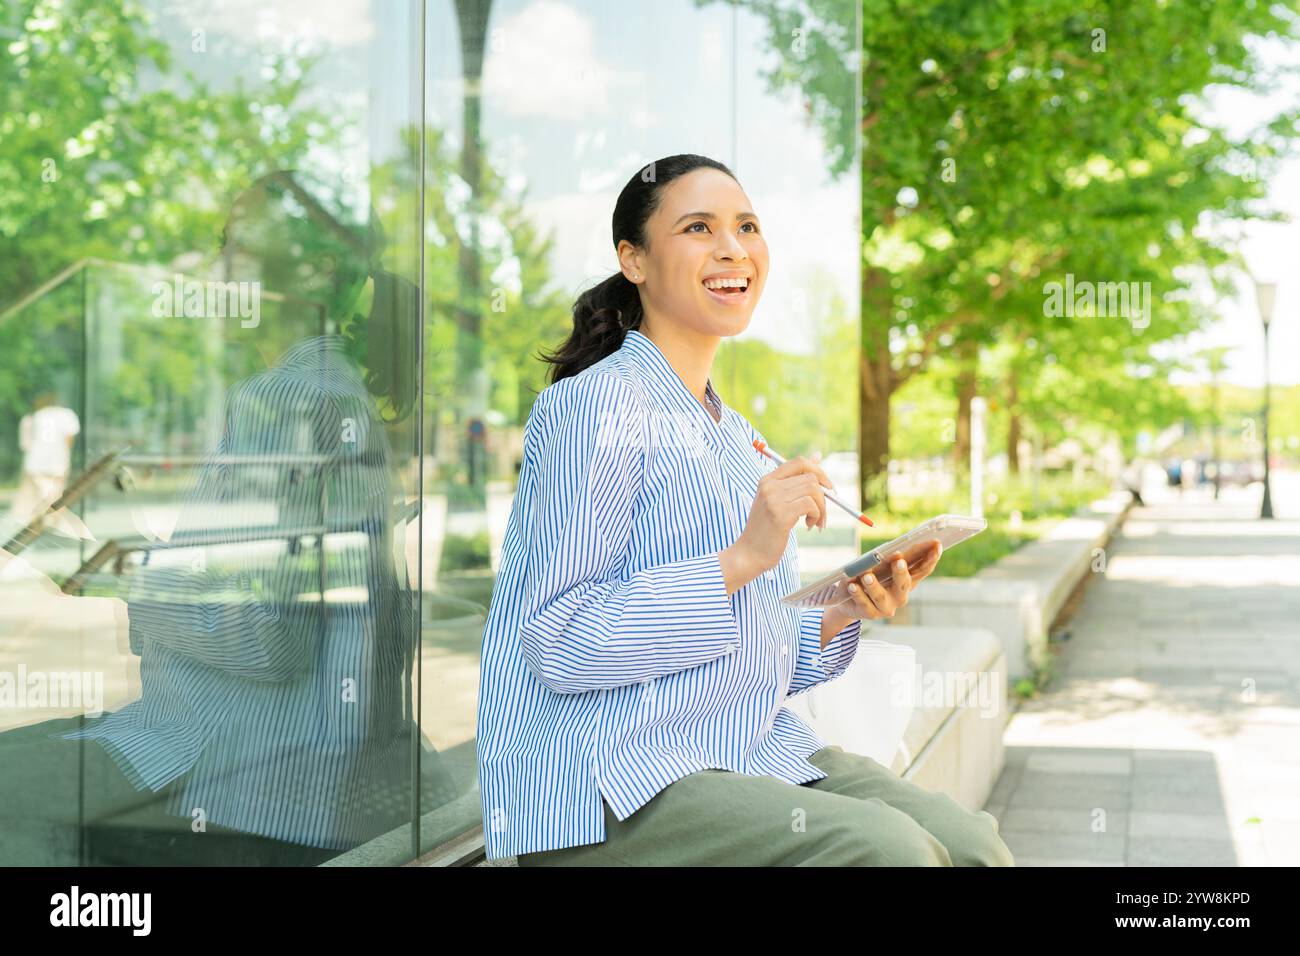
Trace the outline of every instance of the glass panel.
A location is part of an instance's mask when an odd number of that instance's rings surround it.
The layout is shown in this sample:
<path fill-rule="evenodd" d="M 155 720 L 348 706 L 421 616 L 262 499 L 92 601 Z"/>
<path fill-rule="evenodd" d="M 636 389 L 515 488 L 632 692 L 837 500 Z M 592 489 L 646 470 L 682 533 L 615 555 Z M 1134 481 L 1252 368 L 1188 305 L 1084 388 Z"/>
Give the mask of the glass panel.
<path fill-rule="evenodd" d="M 0 257 L 0 343 L 5 356 L 0 392 L 0 467 L 16 504 L 5 536 L 63 488 L 77 499 L 0 556 L 0 607 L 5 608 L 0 674 L 10 676 L 0 732 L 0 862 L 54 864 L 317 864 L 376 841 L 396 839 L 398 859 L 412 855 L 416 753 L 431 795 L 445 782 L 438 756 L 419 736 L 412 683 L 420 605 L 407 547 L 417 523 L 420 187 L 420 5 L 362 0 L 320 5 L 306 16 L 299 5 L 154 0 L 125 8 L 73 1 L 20 20 L 0 98 L 7 123 L 22 99 L 49 108 L 47 136 L 13 144 L 23 161 L 47 174 L 32 186 L 38 201 Z"/>
<path fill-rule="evenodd" d="M 31 202 L 0 207 L 0 499 L 6 507 L 0 586 L 0 863 L 400 862 L 481 824 L 474 735 L 481 638 L 520 467 L 523 425 L 547 377 L 537 354 L 564 339 L 577 290 L 615 270 L 609 219 L 621 183 L 652 159 L 689 149 L 730 164 L 763 218 L 774 270 L 751 328 L 718 353 L 714 387 L 789 456 L 821 449 L 854 474 L 858 170 L 842 129 L 854 129 L 853 5 L 819 3 L 783 11 L 719 3 L 635 6 L 343 1 L 304 10 L 286 2 L 152 0 L 120 10 L 76 0 L 38 15 L 26 0 L 0 24 L 10 58 L 0 62 L 0 123 L 8 124 L 4 168 L 30 178 Z M 801 539 L 805 574 L 836 560 L 844 536 Z M 67 506 L 23 529 L 62 490 Z M 27 103 L 53 104 L 34 121 Z"/>
<path fill-rule="evenodd" d="M 718 351 L 713 381 L 723 400 L 751 419 L 788 457 L 820 449 L 842 473 L 841 490 L 856 486 L 858 215 L 858 169 L 854 152 L 857 24 L 852 4 L 816 4 L 773 13 L 727 4 L 612 5 L 586 1 L 557 7 L 499 0 L 489 4 L 434 5 L 429 11 L 427 260 L 429 329 L 425 502 L 425 588 L 430 590 L 422 641 L 421 726 L 441 752 L 455 755 L 455 783 L 462 796 L 425 819 L 422 850 L 453 832 L 482 825 L 473 740 L 481 639 L 522 455 L 522 431 L 537 393 L 548 383 L 537 351 L 557 346 L 569 331 L 576 292 L 617 269 L 609 223 L 618 191 L 631 175 L 656 158 L 690 150 L 729 164 L 752 199 L 767 232 L 774 272 L 750 329 Z M 806 574 L 854 547 L 853 524 L 842 514 L 830 518 L 830 531 L 800 540 Z M 811 96 L 841 111 L 829 119 L 812 117 Z"/>

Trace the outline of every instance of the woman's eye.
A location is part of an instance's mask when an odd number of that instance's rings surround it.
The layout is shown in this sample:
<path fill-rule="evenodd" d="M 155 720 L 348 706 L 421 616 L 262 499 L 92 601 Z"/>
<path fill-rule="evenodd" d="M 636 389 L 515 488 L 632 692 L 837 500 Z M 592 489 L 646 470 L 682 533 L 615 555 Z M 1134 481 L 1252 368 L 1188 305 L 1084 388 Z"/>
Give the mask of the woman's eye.
<path fill-rule="evenodd" d="M 747 226 L 752 227 L 751 232 L 757 232 L 758 230 L 757 222 L 747 221 L 742 224 L 742 228 Z M 689 225 L 686 231 L 693 231 L 695 226 L 705 226 L 707 230 L 707 224 L 702 221 L 698 221 Z"/>

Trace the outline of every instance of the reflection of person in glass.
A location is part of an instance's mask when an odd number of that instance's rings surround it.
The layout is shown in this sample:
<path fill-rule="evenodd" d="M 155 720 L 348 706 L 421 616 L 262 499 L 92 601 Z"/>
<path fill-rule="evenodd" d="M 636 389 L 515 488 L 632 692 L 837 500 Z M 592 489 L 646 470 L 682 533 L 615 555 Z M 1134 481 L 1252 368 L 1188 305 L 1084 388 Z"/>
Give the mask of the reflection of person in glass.
<path fill-rule="evenodd" d="M 71 464 L 71 452 L 76 436 L 80 431 L 80 422 L 75 411 L 59 404 L 57 393 L 45 391 L 36 398 L 33 411 L 21 419 L 19 429 L 19 444 L 23 459 L 20 483 L 10 508 L 10 519 L 15 527 L 22 527 L 38 516 L 63 493 Z"/>
<path fill-rule="evenodd" d="M 401 549 L 393 544 L 392 454 L 385 425 L 407 418 L 416 398 L 417 289 L 372 267 L 376 234 L 359 236 L 287 172 L 261 179 L 235 203 L 225 228 L 226 261 L 251 262 L 267 286 L 322 305 L 327 321 L 353 316 L 344 333 L 308 336 L 283 353 L 276 364 L 234 385 L 226 396 L 223 434 L 196 477 L 167 548 L 152 550 L 132 579 L 128 600 L 130 649 L 140 656 L 141 698 L 64 738 L 97 740 L 136 790 L 167 791 L 156 812 L 173 818 L 166 838 L 183 841 L 182 863 L 316 863 L 411 821 L 413 748 L 420 733 L 413 718 L 411 676 L 418 625 Z M 424 810 L 456 796 L 438 755 L 426 748 L 420 758 Z M 107 858 L 109 862 L 160 862 L 144 828 L 134 828 Z M 368 277 L 374 281 L 368 317 L 351 314 Z M 252 335 L 277 335 L 265 322 Z"/>

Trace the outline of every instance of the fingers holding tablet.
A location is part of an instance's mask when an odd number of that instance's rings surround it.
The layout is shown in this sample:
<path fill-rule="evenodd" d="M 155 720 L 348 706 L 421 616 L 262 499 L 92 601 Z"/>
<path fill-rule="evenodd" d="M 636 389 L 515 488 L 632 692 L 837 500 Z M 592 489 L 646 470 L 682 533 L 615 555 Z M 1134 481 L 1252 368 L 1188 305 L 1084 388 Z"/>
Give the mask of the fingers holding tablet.
<path fill-rule="evenodd" d="M 871 618 L 892 617 L 899 606 L 895 594 L 881 583 L 874 573 L 867 572 L 849 584 L 849 591 L 858 607 L 871 612 L 863 615 Z"/>
<path fill-rule="evenodd" d="M 929 520 L 910 531 L 865 553 L 860 557 L 781 598 L 784 605 L 800 607 L 836 607 L 845 601 L 846 584 L 854 584 L 870 607 L 877 608 L 879 616 L 892 616 L 892 611 L 905 604 L 907 595 L 935 571 L 943 551 L 988 527 L 983 518 L 946 514 Z M 901 556 L 905 563 L 901 575 L 896 572 L 895 563 Z M 873 576 L 872 584 L 865 581 L 868 573 Z"/>

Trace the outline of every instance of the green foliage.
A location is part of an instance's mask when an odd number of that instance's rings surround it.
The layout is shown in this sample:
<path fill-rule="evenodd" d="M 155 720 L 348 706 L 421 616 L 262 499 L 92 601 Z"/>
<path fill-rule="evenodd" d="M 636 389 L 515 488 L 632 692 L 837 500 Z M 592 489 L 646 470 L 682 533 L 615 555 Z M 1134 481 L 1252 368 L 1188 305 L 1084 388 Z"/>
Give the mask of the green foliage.
<path fill-rule="evenodd" d="M 864 264 L 861 337 L 864 407 L 889 401 L 895 390 L 929 368 L 937 371 L 935 386 L 953 382 L 956 371 L 975 370 L 980 394 L 1000 397 L 1050 444 L 1092 423 L 1131 445 L 1136 431 L 1175 422 L 1189 411 L 1181 395 L 1167 384 L 1172 365 L 1154 357 L 1151 346 L 1194 330 L 1208 319 L 1187 296 L 1188 266 L 1206 267 L 1223 290 L 1222 266 L 1233 256 L 1197 224 L 1272 215 L 1257 204 L 1274 161 L 1294 148 L 1299 111 L 1293 106 L 1237 140 L 1204 120 L 1200 97 L 1213 84 L 1262 89 L 1271 81 L 1250 46 L 1266 35 L 1295 39 L 1300 32 L 1296 1 L 1114 4 L 1111 0 L 915 0 L 862 0 L 862 211 Z M 776 1 L 747 5 L 769 25 L 772 47 L 782 58 L 772 82 L 806 91 L 828 142 L 836 143 L 843 127 L 830 99 L 852 46 L 828 23 L 846 22 L 847 8 L 838 0 L 813 0 L 797 15 Z M 1153 303 L 1147 316 L 1113 317 L 1087 307 L 1074 317 L 1047 315 L 1044 286 L 1068 274 L 1090 282 L 1150 282 Z M 933 448 L 935 429 L 892 428 L 893 458 L 906 457 Z M 802 55 L 791 40 L 797 30 L 811 35 L 815 56 Z M 863 448 L 865 478 L 875 471 L 870 462 L 891 449 Z M 941 405 L 937 387 L 921 400 L 909 394 L 907 403 Z"/>
<path fill-rule="evenodd" d="M 850 170 L 854 161 L 858 122 L 854 84 L 856 74 L 857 38 L 854 34 L 860 0 L 802 0 L 796 4 L 783 0 L 745 0 L 741 5 L 745 15 L 757 21 L 763 31 L 765 47 L 777 55 L 750 66 L 758 77 L 766 82 L 766 93 L 784 92 L 797 96 L 808 120 L 821 131 L 828 177 L 836 179 Z M 697 7 L 732 6 L 735 0 L 695 0 Z"/>
<path fill-rule="evenodd" d="M 1030 524 L 1015 532 L 1009 530 L 1004 523 L 991 526 L 980 534 L 945 552 L 935 573 L 947 577 L 970 577 L 1016 550 L 1024 544 L 1039 537 L 1044 529 L 1044 525 Z M 871 530 L 885 533 L 864 538 L 861 543 L 864 550 L 883 543 L 909 530 L 926 519 L 909 522 L 894 520 L 892 515 L 888 522 L 880 522 Z"/>
<path fill-rule="evenodd" d="M 470 536 L 447 534 L 444 538 L 439 568 L 439 573 L 486 568 L 490 567 L 490 543 L 486 531 Z"/>
<path fill-rule="evenodd" d="M 153 266 L 166 279 L 172 270 L 161 265 L 184 255 L 191 263 L 216 258 L 231 201 L 260 173 L 301 165 L 310 149 L 335 141 L 345 118 L 301 103 L 313 61 L 274 53 L 258 64 L 263 80 L 254 89 L 237 80 L 220 93 L 193 77 L 184 58 L 160 40 L 150 14 L 137 2 L 15 0 L 6 6 L 7 20 L 17 31 L 0 60 L 0 302 L 1 310 L 81 260 L 91 258 Z M 162 329 L 138 318 L 149 315 L 150 287 L 103 269 L 79 272 L 38 302 L 0 321 L 0 418 L 6 430 L 28 411 L 33 391 L 54 382 L 64 402 L 79 406 L 84 361 L 108 342 L 142 348 L 94 381 L 97 412 L 120 424 L 133 414 L 167 414 L 155 424 L 173 435 L 199 428 L 200 394 L 205 386 L 194 328 L 183 321 Z M 12 435 L 0 437 L 8 459 L 0 462 L 0 473 L 14 470 Z M 87 314 L 97 324 L 91 342 L 84 342 Z"/>
<path fill-rule="evenodd" d="M 1016 512 L 1025 521 L 1065 516 L 1073 513 L 1080 507 L 1107 494 L 1108 488 L 1104 480 L 1093 475 L 1082 481 L 1075 481 L 1070 473 L 1048 473 L 1040 476 L 1036 483 L 1031 474 L 1009 475 L 990 479 L 985 482 L 984 505 L 985 517 L 989 519 L 1009 519 Z M 924 491 L 913 493 L 895 493 L 891 498 L 890 519 L 909 520 L 918 516 L 923 518 L 946 512 L 969 514 L 970 502 L 970 485 L 967 479 L 955 483 L 952 491 Z"/>
<path fill-rule="evenodd" d="M 1017 680 L 1014 684 L 1012 689 L 1014 694 L 1021 699 L 1028 699 L 1037 695 L 1037 688 L 1035 680 L 1027 677 Z"/>
<path fill-rule="evenodd" d="M 472 208 L 483 224 L 480 233 L 498 238 L 471 244 L 458 224 L 472 210 L 461 197 L 459 149 L 443 131 L 432 127 L 427 131 L 426 156 L 428 167 L 425 196 L 432 241 L 427 243 L 427 278 L 431 313 L 428 378 L 432 412 L 443 422 L 463 421 L 471 412 L 467 401 L 477 386 L 473 379 L 481 371 L 486 376 L 488 407 L 501 416 L 502 423 L 523 426 L 537 392 L 544 388 L 546 366 L 536 357 L 539 350 L 556 346 L 572 326 L 568 312 L 572 299 L 567 290 L 555 289 L 548 264 L 554 238 L 541 236 L 526 214 L 526 196 L 507 187 L 504 175 L 484 159 Z M 476 286 L 464 275 L 466 258 L 473 258 L 479 279 Z"/>
<path fill-rule="evenodd" d="M 1296 116 L 1287 112 L 1238 142 L 1202 121 L 1195 100 L 1212 82 L 1254 88 L 1268 81 L 1247 45 L 1252 36 L 1296 36 L 1295 5 L 1222 0 L 1121 6 L 1101 0 L 921 0 L 901 6 L 885 0 L 753 0 L 744 11 L 761 25 L 774 56 L 758 68 L 771 91 L 796 95 L 823 136 L 829 177 L 851 170 L 856 136 L 863 136 L 864 321 L 854 329 L 845 302 L 813 301 L 820 337 L 811 356 L 789 355 L 760 342 L 727 343 L 715 369 L 720 394 L 788 454 L 855 449 L 859 418 L 843 387 L 859 376 L 858 349 L 888 368 L 873 402 L 894 402 L 894 458 L 946 453 L 955 378 L 975 361 L 979 393 L 1006 399 L 990 415 L 990 452 L 999 451 L 1013 410 L 1049 443 L 1092 426 L 1123 437 L 1196 413 L 1187 395 L 1166 385 L 1169 366 L 1151 357 L 1151 345 L 1193 328 L 1204 319 L 1181 294 L 1186 263 L 1215 267 L 1230 258 L 1192 227 L 1204 219 L 1253 215 L 1271 162 L 1291 148 Z M 166 45 L 148 10 L 137 2 L 15 0 L 6 7 L 7 38 L 0 76 L 0 308 L 84 256 L 145 264 L 212 260 L 233 199 L 259 174 L 341 155 L 342 134 L 360 118 L 311 105 L 313 60 L 258 52 L 258 82 L 231 81 L 218 90 L 198 79 L 185 45 Z M 396 155 L 366 173 L 384 233 L 400 237 L 426 226 L 426 263 L 415 262 L 415 243 L 392 242 L 382 253 L 384 267 L 399 275 L 427 275 L 429 308 L 426 389 L 431 433 L 463 437 L 468 419 L 483 416 L 502 433 L 522 427 L 546 372 L 536 353 L 567 335 L 573 289 L 556 289 L 548 271 L 552 242 L 526 218 L 524 197 L 482 154 L 470 200 L 463 197 L 463 147 L 433 126 L 422 143 L 413 129 Z M 229 359 L 188 347 L 192 334 L 120 319 L 132 358 L 95 385 L 103 418 L 173 436 L 199 431 L 212 370 L 237 373 Z M 84 356 L 78 318 L 87 287 L 69 285 L 0 327 L 0 430 L 27 411 L 34 388 L 55 381 L 71 402 Z M 1082 279 L 1150 281 L 1158 302 L 1147 328 L 1093 314 L 1054 319 L 1043 314 L 1043 284 L 1070 272 Z M 336 251 L 320 230 L 277 237 L 303 249 L 302 259 Z M 424 225 L 412 212 L 421 146 L 427 157 Z M 266 277 L 280 291 L 294 291 L 294 257 L 285 257 Z M 1296 434 L 1295 413 L 1284 404 L 1275 411 L 1274 433 Z M 853 109 L 858 39 L 863 45 L 861 116 Z M 356 226 L 369 212 L 324 195 Z M 331 318 L 347 318 L 347 302 L 330 302 Z M 816 275 L 800 282 L 816 298 Z"/>
<path fill-rule="evenodd" d="M 969 577 L 1027 543 L 1042 536 L 1060 521 L 1092 501 L 1105 496 L 1107 488 L 1104 482 L 1095 478 L 1077 483 L 1070 475 L 1045 475 L 1040 477 L 1036 492 L 1032 475 L 1003 477 L 986 482 L 984 516 L 989 525 L 984 531 L 945 552 L 936 573 L 944 576 Z M 891 495 L 889 512 L 869 513 L 876 525 L 860 532 L 858 545 L 863 551 L 897 537 L 936 515 L 945 513 L 970 514 L 970 491 L 968 483 L 958 482 L 952 492 L 895 493 Z"/>
<path fill-rule="evenodd" d="M 1270 32 L 1294 36 L 1297 22 L 1284 5 L 1240 4 L 1238 0 L 1166 5 L 1046 0 L 1009 4 L 988 0 L 924 0 L 901 7 L 879 0 L 864 2 L 864 120 L 863 216 L 867 270 L 884 274 L 873 303 L 864 303 L 864 348 L 890 344 L 899 383 L 962 342 L 1005 347 L 985 360 L 982 394 L 998 394 L 1008 375 L 1018 380 L 1016 407 L 1051 443 L 1086 421 L 1122 434 L 1176 420 L 1185 409 L 1165 381 L 1170 367 L 1151 356 L 1151 345 L 1194 329 L 1205 319 L 1185 297 L 1185 264 L 1215 266 L 1229 261 L 1229 253 L 1192 228 L 1204 217 L 1251 216 L 1249 201 L 1263 195 L 1259 173 L 1293 145 L 1295 113 L 1237 142 L 1203 121 L 1195 100 L 1212 82 L 1254 87 L 1266 82 L 1246 40 Z M 1053 318 L 1044 313 L 1044 285 L 1069 273 L 1089 281 L 1150 282 L 1154 300 L 1148 325 L 1095 314 Z M 914 190 L 915 201 L 899 202 L 903 188 Z"/>
<path fill-rule="evenodd" d="M 783 351 L 761 340 L 731 341 L 724 344 L 715 363 L 713 381 L 724 401 L 751 421 L 773 447 L 787 458 L 819 451 L 824 455 L 857 449 L 857 425 L 852 384 L 856 379 L 856 329 L 848 307 L 836 297 L 824 303 L 813 300 L 813 310 L 828 317 L 818 323 L 814 347 L 808 355 Z M 810 289 L 820 288 L 817 282 L 809 282 Z"/>
<path fill-rule="evenodd" d="M 1248 201 L 1263 194 L 1257 173 L 1292 145 L 1295 116 L 1239 142 L 1202 121 L 1195 99 L 1211 82 L 1255 86 L 1265 81 L 1245 42 L 1250 35 L 1294 35 L 1296 21 L 1279 6 L 1217 2 L 1166 5 L 1048 0 L 1011 4 L 987 0 L 924 0 L 901 7 L 883 0 L 865 0 L 863 223 L 867 269 L 886 276 L 864 308 L 864 348 L 890 344 L 899 383 L 959 342 L 1010 346 L 988 369 L 982 393 L 995 395 L 1007 374 L 1019 379 L 1017 409 L 1054 441 L 1081 421 L 1098 422 L 1119 433 L 1176 419 L 1182 409 L 1164 381 L 1168 368 L 1151 357 L 1151 344 L 1188 332 L 1205 319 L 1181 294 L 1187 286 L 1181 265 L 1225 263 L 1229 254 L 1192 229 L 1203 216 L 1249 216 Z M 1044 285 L 1069 273 L 1090 281 L 1151 282 L 1154 303 L 1148 325 L 1094 314 L 1054 318 L 1044 314 Z M 902 189 L 914 190 L 915 201 L 899 202 Z"/>
<path fill-rule="evenodd" d="M 336 126 L 329 116 L 298 104 L 311 63 L 282 57 L 267 63 L 265 84 L 253 91 L 236 82 L 234 90 L 218 94 L 188 74 L 156 36 L 149 15 L 137 2 L 104 5 L 90 0 L 67 0 L 59 5 L 34 0 L 17 0 L 23 32 L 0 61 L 0 133 L 6 147 L 0 155 L 0 297 L 31 289 L 75 259 L 90 256 L 159 263 L 179 253 L 200 250 L 215 254 L 227 202 L 258 173 L 299 163 L 310 143 L 323 141 Z M 162 88 L 155 78 L 180 73 L 181 82 Z M 202 171 L 202 188 L 195 186 L 194 171 Z M 279 117 L 274 124 L 263 121 L 265 114 Z"/>
<path fill-rule="evenodd" d="M 1250 388 L 1228 384 L 1220 385 L 1216 416 L 1212 387 L 1208 384 L 1181 389 L 1193 411 L 1187 420 L 1199 430 L 1194 437 L 1174 447 L 1180 452 L 1192 455 L 1210 452 L 1212 448 L 1211 429 L 1217 421 L 1219 429 L 1219 447 L 1222 460 L 1258 460 L 1262 454 L 1262 412 L 1264 401 L 1263 388 Z M 1273 446 L 1273 454 L 1284 461 L 1300 465 L 1300 386 L 1272 386 L 1270 393 L 1270 442 Z"/>

